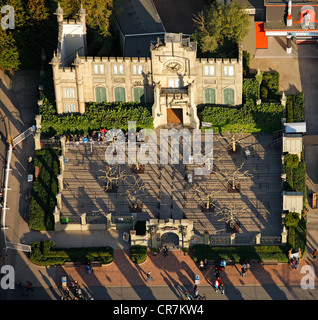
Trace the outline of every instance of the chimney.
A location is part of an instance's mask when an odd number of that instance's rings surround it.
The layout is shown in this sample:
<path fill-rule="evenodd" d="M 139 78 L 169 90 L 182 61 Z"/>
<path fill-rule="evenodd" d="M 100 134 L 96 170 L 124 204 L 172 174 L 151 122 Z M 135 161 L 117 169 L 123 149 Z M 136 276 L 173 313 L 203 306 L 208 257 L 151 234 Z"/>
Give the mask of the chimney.
<path fill-rule="evenodd" d="M 287 23 L 287 27 L 291 27 L 292 25 L 292 1 L 290 0 L 288 2 L 288 10 L 287 21 L 286 25 Z"/>

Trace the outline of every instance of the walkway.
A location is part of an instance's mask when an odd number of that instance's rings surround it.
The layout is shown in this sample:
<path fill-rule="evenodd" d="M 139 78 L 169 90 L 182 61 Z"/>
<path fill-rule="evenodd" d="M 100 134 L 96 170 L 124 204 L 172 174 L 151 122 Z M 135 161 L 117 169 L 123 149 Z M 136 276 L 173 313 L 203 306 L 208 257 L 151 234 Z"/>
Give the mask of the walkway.
<path fill-rule="evenodd" d="M 56 278 L 56 284 L 60 286 L 61 277 L 67 275 L 69 280 L 77 280 L 84 287 L 96 287 L 101 286 L 110 287 L 148 286 L 183 286 L 194 285 L 195 275 L 200 275 L 200 285 L 212 285 L 215 279 L 213 266 L 209 266 L 206 270 L 201 271 L 193 261 L 190 256 L 185 256 L 181 251 L 171 251 L 166 258 L 161 254 L 154 256 L 150 253 L 146 261 L 140 265 L 136 265 L 130 261 L 128 250 L 114 250 L 114 261 L 110 265 L 101 267 L 95 267 L 93 273 L 87 275 L 85 266 L 77 268 L 69 267 L 57 267 Z M 251 271 L 247 273 L 244 279 L 240 274 L 240 265 L 235 265 L 227 266 L 225 271 L 221 272 L 220 277 L 225 285 L 242 286 L 262 286 L 266 285 L 283 286 L 300 286 L 301 280 L 306 274 L 301 272 L 302 265 L 313 265 L 316 275 L 318 270 L 318 262 L 311 259 L 301 261 L 299 270 L 294 270 L 287 264 L 269 265 L 265 266 L 259 265 L 252 266 Z M 145 282 L 147 271 L 150 271 L 154 281 Z M 315 285 L 318 284 L 317 278 L 315 275 Z"/>

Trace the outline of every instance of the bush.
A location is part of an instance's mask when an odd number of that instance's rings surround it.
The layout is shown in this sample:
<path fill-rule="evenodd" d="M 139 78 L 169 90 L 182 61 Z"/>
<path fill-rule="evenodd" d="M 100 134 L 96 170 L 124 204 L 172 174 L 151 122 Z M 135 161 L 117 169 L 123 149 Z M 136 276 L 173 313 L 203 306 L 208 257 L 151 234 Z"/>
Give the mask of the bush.
<path fill-rule="evenodd" d="M 256 79 L 243 79 L 243 86 L 242 91 L 243 89 L 243 94 L 244 102 L 248 101 L 252 100 L 251 101 L 255 102 L 260 96 L 260 84 L 258 80 Z"/>
<path fill-rule="evenodd" d="M 287 154 L 285 157 L 284 162 L 285 160 L 285 166 L 293 168 L 296 168 L 298 166 L 299 162 L 299 158 L 297 154 Z"/>
<path fill-rule="evenodd" d="M 292 94 L 287 96 L 286 106 L 287 116 L 287 122 L 291 123 L 292 122 L 303 122 L 305 117 L 304 114 L 304 94 L 305 93 L 301 92 L 297 94 Z"/>
<path fill-rule="evenodd" d="M 99 261 L 103 264 L 107 264 L 113 261 L 113 248 L 109 247 L 95 247 L 73 248 L 60 249 L 56 248 L 54 242 L 48 240 L 44 241 L 33 242 L 31 245 L 32 250 L 30 256 L 30 261 L 37 265 L 47 266 L 52 265 L 62 265 L 66 262 L 79 262 L 85 264 L 89 262 L 95 261 Z"/>
<path fill-rule="evenodd" d="M 296 227 L 298 224 L 300 220 L 299 218 L 299 214 L 294 212 L 288 212 L 285 218 L 285 223 L 286 227 Z"/>
<path fill-rule="evenodd" d="M 262 99 L 263 99 L 270 102 L 271 101 L 278 101 L 280 100 L 279 87 L 279 73 L 277 72 L 264 72 L 263 75 L 261 86 L 261 93 L 264 87 L 267 91 L 267 97 L 262 97 Z"/>
<path fill-rule="evenodd" d="M 288 262 L 287 247 L 283 246 L 246 246 L 238 247 L 234 246 L 230 247 L 221 247 L 205 245 L 196 245 L 192 247 L 193 259 L 196 262 L 206 259 L 210 260 L 219 261 L 222 259 L 228 260 L 232 260 L 236 263 L 238 263 L 245 259 L 248 260 L 256 260 L 260 261 L 265 260 L 277 260 L 280 262 Z"/>
<path fill-rule="evenodd" d="M 140 264 L 146 261 L 147 258 L 147 254 L 148 248 L 149 247 L 140 245 L 130 246 L 130 252 L 131 260 L 135 263 Z"/>
<path fill-rule="evenodd" d="M 56 203 L 56 195 L 58 191 L 58 185 L 57 176 L 59 172 L 59 163 L 58 158 L 60 150 L 48 148 L 49 149 L 44 149 L 35 151 L 34 162 L 34 167 L 39 167 L 39 173 L 38 180 L 35 180 L 32 185 L 30 209 L 29 226 L 32 230 L 42 231 L 45 230 L 54 230 L 54 221 L 53 214 Z"/>

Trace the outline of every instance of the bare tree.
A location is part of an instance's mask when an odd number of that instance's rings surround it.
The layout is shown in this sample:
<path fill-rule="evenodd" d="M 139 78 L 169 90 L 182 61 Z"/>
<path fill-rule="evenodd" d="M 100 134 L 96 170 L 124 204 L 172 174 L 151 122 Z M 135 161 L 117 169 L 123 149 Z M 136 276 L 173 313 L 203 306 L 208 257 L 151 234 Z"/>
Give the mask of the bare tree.
<path fill-rule="evenodd" d="M 105 192 L 109 192 L 115 189 L 117 189 L 119 182 L 120 181 L 125 182 L 127 175 L 124 170 L 120 169 L 119 165 L 116 165 L 112 166 L 108 164 L 106 166 L 106 170 L 99 170 L 104 173 L 103 174 L 100 178 L 105 181 L 105 186 L 104 184 L 103 189 Z"/>
<path fill-rule="evenodd" d="M 217 195 L 222 191 L 220 190 L 210 190 L 207 186 L 200 183 L 201 184 L 194 184 L 192 187 L 193 192 L 199 197 L 202 202 L 202 210 L 205 211 L 214 211 L 214 208 L 218 207 L 217 206 L 216 199 L 215 201 Z"/>
<path fill-rule="evenodd" d="M 135 211 L 137 210 L 141 210 L 143 205 L 142 204 L 141 197 L 146 197 L 147 195 L 145 183 L 143 181 L 140 177 L 133 175 L 131 178 L 132 181 L 128 181 L 128 187 L 126 192 L 129 204 L 131 209 Z"/>

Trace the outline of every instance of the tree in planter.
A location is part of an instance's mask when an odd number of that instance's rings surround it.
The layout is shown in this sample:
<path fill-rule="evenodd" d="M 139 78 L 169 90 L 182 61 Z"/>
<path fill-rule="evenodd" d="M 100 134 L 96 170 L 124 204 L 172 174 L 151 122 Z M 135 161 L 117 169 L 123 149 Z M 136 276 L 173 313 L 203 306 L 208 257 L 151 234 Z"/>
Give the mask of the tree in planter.
<path fill-rule="evenodd" d="M 227 148 L 229 152 L 236 153 L 239 149 L 238 143 L 245 138 L 243 133 L 247 131 L 243 128 L 238 127 L 235 131 L 236 132 L 228 132 L 223 135 L 220 136 L 219 139 L 224 139 L 228 145 Z"/>
<path fill-rule="evenodd" d="M 117 192 L 119 181 L 125 181 L 127 176 L 124 170 L 120 170 L 120 168 L 118 165 L 112 166 L 107 164 L 106 166 L 106 170 L 100 170 L 105 174 L 99 178 L 106 180 L 103 190 L 106 192 Z"/>
<path fill-rule="evenodd" d="M 145 190 L 146 188 L 145 184 L 141 178 L 137 176 L 133 175 L 132 177 L 132 181 L 128 181 L 128 188 L 126 192 L 129 204 L 130 210 L 132 212 L 141 212 L 143 207 L 143 204 L 140 198 L 143 197 L 147 196 L 147 194 Z"/>
<path fill-rule="evenodd" d="M 228 188 L 228 192 L 231 193 L 236 193 L 240 192 L 240 183 L 236 181 L 241 180 L 243 180 L 247 178 L 251 178 L 252 177 L 251 173 L 250 175 L 246 169 L 244 172 L 239 171 L 243 168 L 244 164 L 243 162 L 242 165 L 233 171 L 230 170 L 222 172 L 221 171 L 218 173 L 221 178 L 221 179 L 225 179 L 227 182 Z"/>
<path fill-rule="evenodd" d="M 216 196 L 222 190 L 209 190 L 208 187 L 201 184 L 199 185 L 194 184 L 193 187 L 193 192 L 198 196 L 199 196 L 202 202 L 202 205 L 201 210 L 204 212 L 214 212 L 217 205 L 215 200 Z M 206 197 L 204 201 L 201 196 L 202 194 L 204 198 L 205 197 Z"/>
<path fill-rule="evenodd" d="M 224 204 L 224 205 L 220 207 L 218 214 L 223 214 L 223 217 L 218 221 L 225 221 L 225 222 L 227 226 L 227 232 L 238 232 L 239 230 L 239 223 L 237 219 L 237 217 L 241 215 L 245 212 L 248 207 L 238 208 L 236 204 L 232 202 L 227 203 L 229 204 Z"/>

